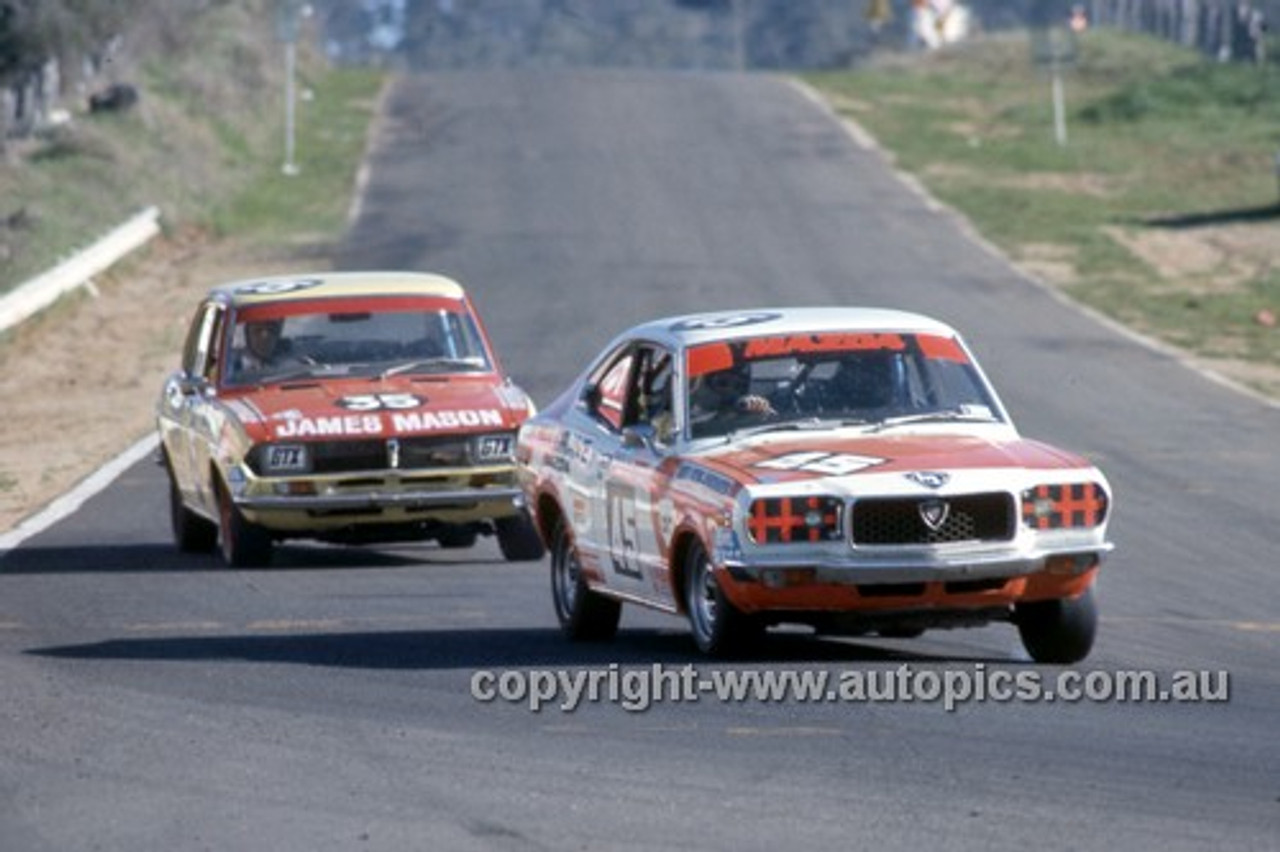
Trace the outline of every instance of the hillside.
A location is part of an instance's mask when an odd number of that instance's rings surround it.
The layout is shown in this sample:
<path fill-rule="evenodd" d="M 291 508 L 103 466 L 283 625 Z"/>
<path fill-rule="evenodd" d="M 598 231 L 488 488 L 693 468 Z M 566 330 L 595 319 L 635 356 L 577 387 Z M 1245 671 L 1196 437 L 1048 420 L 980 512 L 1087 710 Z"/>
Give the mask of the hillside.
<path fill-rule="evenodd" d="M 266 0 L 219 3 L 165 0 L 154 7 L 169 10 L 122 40 L 106 80 L 128 82 L 139 89 L 139 101 L 127 111 L 96 115 L 69 100 L 70 121 L 34 138 L 10 144 L 0 172 L 0 288 L 18 283 L 146 205 L 161 208 L 165 230 L 161 238 L 102 276 L 84 293 L 65 298 L 43 314 L 0 336 L 0 398 L 5 399 L 5 427 L 0 432 L 0 531 L 49 501 L 129 444 L 152 431 L 155 396 L 165 374 L 175 367 L 189 315 L 200 297 L 213 283 L 260 274 L 329 267 L 329 246 L 340 235 L 383 78 L 377 71 L 332 69 L 308 46 L 300 62 L 296 176 L 282 175 L 283 69 Z"/>

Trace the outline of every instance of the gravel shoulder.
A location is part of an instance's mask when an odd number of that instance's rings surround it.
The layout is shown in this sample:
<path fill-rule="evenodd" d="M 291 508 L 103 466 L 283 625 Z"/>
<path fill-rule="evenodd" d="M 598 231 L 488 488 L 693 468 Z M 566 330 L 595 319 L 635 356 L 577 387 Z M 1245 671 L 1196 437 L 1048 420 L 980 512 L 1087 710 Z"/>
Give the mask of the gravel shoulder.
<path fill-rule="evenodd" d="M 0 343 L 0 398 L 3 402 L 3 428 L 0 432 L 0 531 L 7 531 L 70 489 L 154 428 L 155 403 L 165 376 L 177 367 L 181 346 L 191 314 L 203 293 L 220 282 L 259 275 L 329 269 L 328 252 L 314 248 L 272 252 L 212 241 L 198 231 L 165 235 L 79 292 L 8 333 Z"/>

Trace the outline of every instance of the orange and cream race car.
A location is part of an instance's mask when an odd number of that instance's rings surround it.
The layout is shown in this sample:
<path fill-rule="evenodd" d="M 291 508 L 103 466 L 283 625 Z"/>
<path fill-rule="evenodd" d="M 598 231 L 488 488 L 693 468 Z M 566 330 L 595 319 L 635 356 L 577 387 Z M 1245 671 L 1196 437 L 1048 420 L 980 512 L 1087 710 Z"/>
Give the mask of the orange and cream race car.
<path fill-rule="evenodd" d="M 267 565 L 278 540 L 303 537 L 350 544 L 433 539 L 443 547 L 470 547 L 480 534 L 496 534 L 503 555 L 511 560 L 537 560 L 545 553 L 517 484 L 513 454 L 517 428 L 536 410 L 530 398 L 506 376 L 465 291 L 457 282 L 437 275 L 394 272 L 345 272 L 233 282 L 213 289 L 194 312 L 179 368 L 164 384 L 157 410 L 162 460 L 169 474 L 173 535 L 182 551 L 212 551 L 220 544 L 224 559 L 233 566 Z"/>
<path fill-rule="evenodd" d="M 931 628 L 1013 621 L 1032 660 L 1062 664 L 1083 659 L 1092 648 L 1097 620 L 1093 584 L 1106 551 L 1111 492 L 1103 473 L 1082 458 L 1020 435 L 967 347 L 953 328 L 920 315 L 878 309 L 798 308 L 673 317 L 636 326 L 615 339 L 558 399 L 520 428 L 517 451 L 520 480 L 540 534 L 551 553 L 551 593 L 561 627 L 573 639 L 602 639 L 615 634 L 623 601 L 687 616 L 698 648 L 715 656 L 740 650 L 772 624 L 810 625 L 818 633 L 913 637 Z"/>

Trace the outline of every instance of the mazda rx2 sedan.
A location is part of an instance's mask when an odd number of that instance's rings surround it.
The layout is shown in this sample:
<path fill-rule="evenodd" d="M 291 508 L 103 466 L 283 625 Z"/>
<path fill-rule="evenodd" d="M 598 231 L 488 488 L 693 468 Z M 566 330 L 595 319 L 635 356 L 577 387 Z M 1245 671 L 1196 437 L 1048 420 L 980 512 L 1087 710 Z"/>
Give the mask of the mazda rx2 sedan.
<path fill-rule="evenodd" d="M 1063 664 L 1083 659 L 1094 642 L 1097 618 L 1093 587 L 1105 553 L 1112 492 L 1102 472 L 1080 456 L 1021 436 L 958 332 L 925 316 L 896 311 L 837 307 L 778 309 L 674 317 L 641 324 L 616 337 L 552 404 L 522 425 L 517 442 L 518 474 L 539 533 L 550 551 L 551 593 L 561 628 L 571 639 L 609 639 L 618 627 L 621 603 L 633 603 L 688 617 L 697 647 L 714 656 L 741 650 L 773 624 L 808 625 L 820 634 L 914 637 L 929 629 L 1013 622 L 1032 660 Z"/>
<path fill-rule="evenodd" d="M 506 559 L 540 560 L 545 552 L 524 505 L 514 468 L 515 431 L 535 409 L 531 399 L 505 374 L 467 294 L 457 282 L 439 275 L 393 272 L 346 272 L 246 280 L 217 287 L 200 303 L 191 322 L 179 369 L 165 381 L 156 409 L 162 462 L 168 473 L 173 534 L 180 550 L 220 552 L 232 566 L 267 565 L 276 542 L 297 537 L 352 544 L 431 539 L 448 548 L 470 547 L 480 535 L 495 535 Z"/>

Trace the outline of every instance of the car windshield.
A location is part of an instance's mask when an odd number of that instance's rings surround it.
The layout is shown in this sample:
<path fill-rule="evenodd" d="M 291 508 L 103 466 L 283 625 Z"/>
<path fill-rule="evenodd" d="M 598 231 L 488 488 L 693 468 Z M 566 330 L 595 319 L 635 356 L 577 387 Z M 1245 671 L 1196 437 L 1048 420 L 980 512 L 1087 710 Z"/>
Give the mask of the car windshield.
<path fill-rule="evenodd" d="M 964 348 L 953 338 L 919 334 L 820 333 L 763 337 L 701 345 L 687 350 L 686 407 L 689 437 L 694 439 L 727 435 L 731 432 L 785 430 L 847 425 L 881 430 L 911 423 L 968 421 L 1004 422 L 997 401 Z"/>
<path fill-rule="evenodd" d="M 458 303 L 438 301 L 406 307 L 404 299 L 390 300 L 385 306 L 366 299 L 355 305 L 322 301 L 252 306 L 239 311 L 229 333 L 224 375 L 227 386 L 264 384 L 322 376 L 391 375 L 404 373 L 487 372 L 492 367 L 475 319 Z"/>

